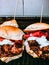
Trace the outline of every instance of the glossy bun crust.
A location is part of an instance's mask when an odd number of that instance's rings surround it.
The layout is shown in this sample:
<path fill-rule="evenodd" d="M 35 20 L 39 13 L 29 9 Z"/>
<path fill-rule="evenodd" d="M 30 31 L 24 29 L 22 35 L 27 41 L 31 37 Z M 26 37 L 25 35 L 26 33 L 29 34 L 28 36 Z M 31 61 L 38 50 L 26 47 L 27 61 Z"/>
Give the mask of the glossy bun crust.
<path fill-rule="evenodd" d="M 43 23 L 35 23 L 33 24 L 32 24 L 28 26 L 24 29 L 24 32 L 31 32 L 39 30 L 48 30 L 49 28 L 49 24 Z"/>
<path fill-rule="evenodd" d="M 13 26 L 4 26 L 0 27 L 0 37 L 3 37 L 9 39 L 18 40 L 22 40 L 22 38 L 23 34 L 24 34 L 22 30 Z"/>

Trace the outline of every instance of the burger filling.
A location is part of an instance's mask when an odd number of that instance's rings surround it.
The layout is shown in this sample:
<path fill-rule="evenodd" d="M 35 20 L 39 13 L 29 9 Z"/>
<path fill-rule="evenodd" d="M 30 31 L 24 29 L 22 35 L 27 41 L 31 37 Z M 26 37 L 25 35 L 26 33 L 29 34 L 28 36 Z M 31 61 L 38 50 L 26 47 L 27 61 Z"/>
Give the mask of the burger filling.
<path fill-rule="evenodd" d="M 17 55 L 21 53 L 22 51 L 22 40 L 10 40 L 0 37 L 0 57 L 8 57 L 9 55 L 9 57 Z"/>
<path fill-rule="evenodd" d="M 47 56 L 48 54 L 49 56 L 49 32 L 45 31 L 35 31 L 37 32 L 29 33 L 23 36 L 24 40 L 26 39 L 25 43 L 23 44 L 28 45 L 29 43 L 30 50 L 32 50 L 39 56 L 37 57 L 41 57 L 46 58 Z"/>

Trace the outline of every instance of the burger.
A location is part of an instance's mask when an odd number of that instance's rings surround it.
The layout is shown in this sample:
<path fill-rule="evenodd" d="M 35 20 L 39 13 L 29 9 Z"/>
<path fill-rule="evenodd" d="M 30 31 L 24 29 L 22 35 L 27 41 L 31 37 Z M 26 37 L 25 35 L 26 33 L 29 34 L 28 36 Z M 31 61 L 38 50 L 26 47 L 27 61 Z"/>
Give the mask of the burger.
<path fill-rule="evenodd" d="M 49 58 L 49 24 L 43 23 L 35 23 L 30 25 L 24 29 L 25 34 L 23 35 L 24 43 L 24 44 L 26 48 L 27 53 L 29 54 L 34 58 L 43 58 L 44 59 Z"/>
<path fill-rule="evenodd" d="M 0 60 L 2 60 L 2 61 L 7 63 L 8 62 L 12 60 L 16 59 L 22 56 L 22 53 L 24 49 L 23 40 L 22 42 L 22 37 L 24 34 L 22 30 L 13 26 L 4 26 L 0 27 Z"/>

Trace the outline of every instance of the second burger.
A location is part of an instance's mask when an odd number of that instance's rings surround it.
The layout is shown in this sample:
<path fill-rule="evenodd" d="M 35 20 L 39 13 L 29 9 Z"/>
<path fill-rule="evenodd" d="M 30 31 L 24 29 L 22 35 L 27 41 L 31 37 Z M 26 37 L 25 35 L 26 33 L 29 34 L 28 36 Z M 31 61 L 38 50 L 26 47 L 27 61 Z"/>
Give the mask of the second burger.
<path fill-rule="evenodd" d="M 26 34 L 23 36 L 24 42 L 25 40 L 24 44 L 26 48 L 27 53 L 29 54 L 34 58 L 40 58 L 38 57 L 43 58 L 45 58 L 43 59 L 49 58 L 49 25 L 45 23 L 35 23 L 33 24 L 32 24 L 25 28 L 24 31 Z"/>
<path fill-rule="evenodd" d="M 0 28 L 0 60 L 2 60 L 2 61 L 7 63 L 8 62 L 12 60 L 16 59 L 22 56 L 22 53 L 24 48 L 23 44 L 22 37 L 24 34 L 22 30 L 13 26 L 3 26 L 1 27 Z"/>

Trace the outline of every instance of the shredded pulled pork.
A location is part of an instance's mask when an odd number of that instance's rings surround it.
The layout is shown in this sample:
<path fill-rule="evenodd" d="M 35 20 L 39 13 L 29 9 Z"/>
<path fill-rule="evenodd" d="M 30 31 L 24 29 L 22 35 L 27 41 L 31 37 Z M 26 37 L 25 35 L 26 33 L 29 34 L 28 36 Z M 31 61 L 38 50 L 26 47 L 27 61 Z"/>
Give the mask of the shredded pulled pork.
<path fill-rule="evenodd" d="M 31 40 L 29 41 L 28 42 L 29 46 L 31 50 L 32 50 L 40 57 L 44 58 L 45 59 L 47 57 L 46 54 L 49 54 L 49 46 L 47 46 L 40 48 L 40 45 L 35 41 L 37 40 Z"/>
<path fill-rule="evenodd" d="M 22 40 L 9 40 L 15 43 L 12 45 L 7 44 L 1 45 L 0 46 L 0 57 L 7 57 L 11 56 L 9 57 L 20 54 L 22 51 Z M 3 41 L 5 39 L 1 37 L 0 36 L 0 41 Z"/>

